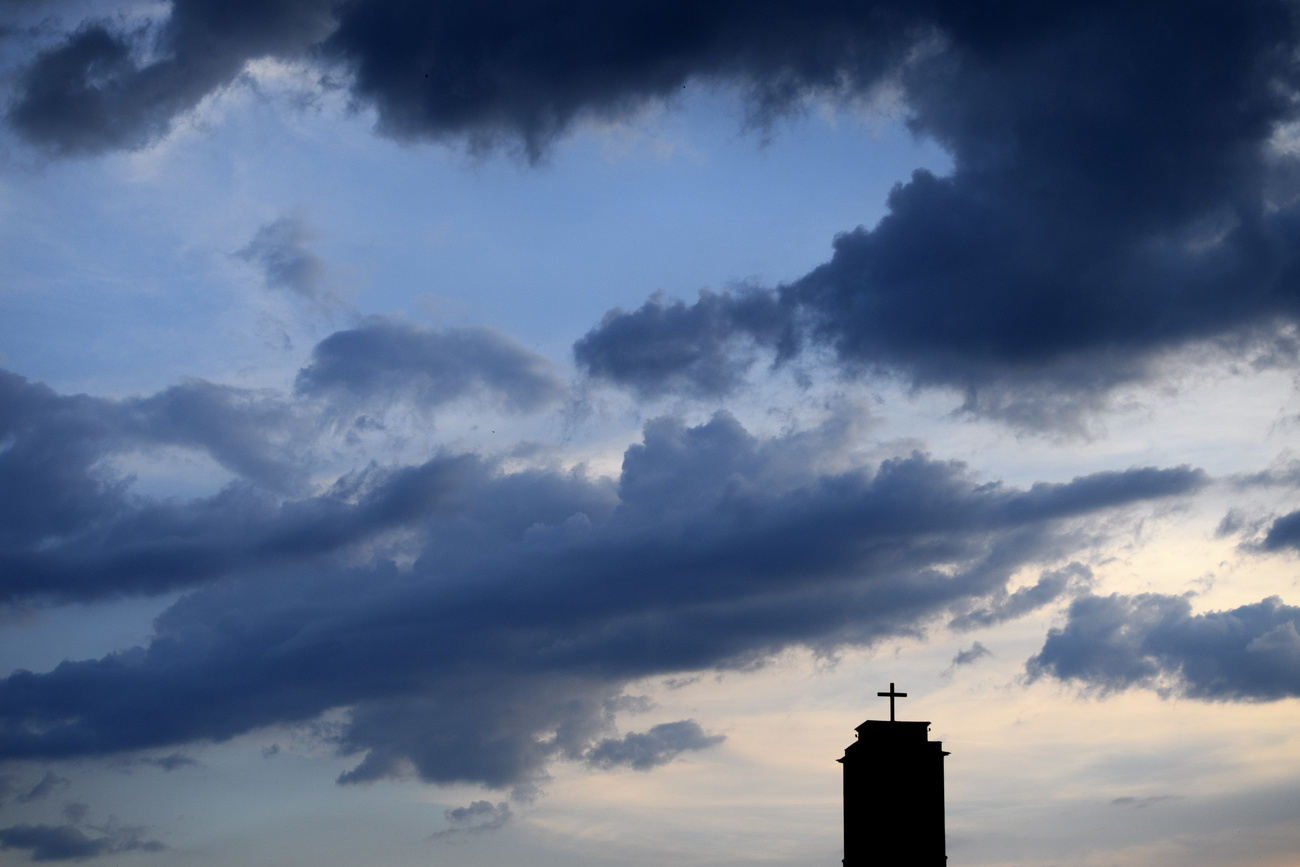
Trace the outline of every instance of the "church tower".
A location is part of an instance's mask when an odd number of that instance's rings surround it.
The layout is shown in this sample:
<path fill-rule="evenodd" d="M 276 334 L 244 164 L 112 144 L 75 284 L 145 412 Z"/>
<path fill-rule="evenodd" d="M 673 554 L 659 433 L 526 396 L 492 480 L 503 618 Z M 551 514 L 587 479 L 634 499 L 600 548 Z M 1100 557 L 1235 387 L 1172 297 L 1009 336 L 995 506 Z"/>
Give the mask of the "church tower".
<path fill-rule="evenodd" d="M 858 740 L 846 748 L 843 758 L 836 760 L 843 764 L 844 820 L 844 867 L 946 867 L 944 812 L 943 758 L 950 754 L 942 750 L 942 742 L 928 740 L 929 722 L 895 720 L 894 698 L 907 696 L 890 685 L 890 691 L 877 694 L 890 700 L 890 721 L 868 720 L 857 726 Z"/>

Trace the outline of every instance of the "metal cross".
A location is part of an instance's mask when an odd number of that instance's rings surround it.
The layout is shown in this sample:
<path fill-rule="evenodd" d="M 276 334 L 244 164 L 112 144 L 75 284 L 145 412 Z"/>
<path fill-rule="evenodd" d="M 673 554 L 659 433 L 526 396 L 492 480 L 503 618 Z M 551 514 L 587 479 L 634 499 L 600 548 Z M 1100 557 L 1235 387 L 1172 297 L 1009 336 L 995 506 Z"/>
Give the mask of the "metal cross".
<path fill-rule="evenodd" d="M 895 697 L 906 697 L 908 693 L 898 692 L 895 691 L 895 684 L 891 681 L 889 692 L 877 692 L 878 697 L 888 697 L 890 701 L 890 721 L 895 722 Z"/>

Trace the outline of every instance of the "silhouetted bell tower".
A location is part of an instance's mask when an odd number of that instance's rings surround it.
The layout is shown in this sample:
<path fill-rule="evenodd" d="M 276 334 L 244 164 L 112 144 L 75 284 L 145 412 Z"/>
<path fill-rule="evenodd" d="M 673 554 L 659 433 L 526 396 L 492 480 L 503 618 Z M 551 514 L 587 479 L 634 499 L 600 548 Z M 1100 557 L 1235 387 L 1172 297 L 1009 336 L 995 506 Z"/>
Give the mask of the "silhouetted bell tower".
<path fill-rule="evenodd" d="M 844 765 L 844 867 L 943 867 L 946 863 L 944 812 L 943 758 L 950 754 L 942 750 L 942 742 L 928 740 L 929 721 L 895 721 L 894 700 L 907 695 L 896 691 L 892 682 L 889 691 L 877 694 L 890 700 L 890 721 L 868 720 L 857 727 L 858 740 L 846 748 L 844 757 L 836 760 Z"/>

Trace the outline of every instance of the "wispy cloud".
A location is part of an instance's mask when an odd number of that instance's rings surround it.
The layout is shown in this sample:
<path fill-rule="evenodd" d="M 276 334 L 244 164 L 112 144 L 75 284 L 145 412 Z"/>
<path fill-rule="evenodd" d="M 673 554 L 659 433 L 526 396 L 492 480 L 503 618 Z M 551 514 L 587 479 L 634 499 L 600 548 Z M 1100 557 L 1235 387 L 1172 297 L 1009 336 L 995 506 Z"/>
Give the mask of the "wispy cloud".
<path fill-rule="evenodd" d="M 958 667 L 970 665 L 984 657 L 993 656 L 992 652 L 979 641 L 975 641 L 969 649 L 960 651 L 953 657 L 950 665 L 942 674 L 950 677 Z"/>
<path fill-rule="evenodd" d="M 451 826 L 432 835 L 434 839 L 451 837 L 463 833 L 478 834 L 497 830 L 509 822 L 513 816 L 509 804 L 505 802 L 494 804 L 485 800 L 478 800 L 464 807 L 452 808 L 444 811 L 444 817 Z"/>

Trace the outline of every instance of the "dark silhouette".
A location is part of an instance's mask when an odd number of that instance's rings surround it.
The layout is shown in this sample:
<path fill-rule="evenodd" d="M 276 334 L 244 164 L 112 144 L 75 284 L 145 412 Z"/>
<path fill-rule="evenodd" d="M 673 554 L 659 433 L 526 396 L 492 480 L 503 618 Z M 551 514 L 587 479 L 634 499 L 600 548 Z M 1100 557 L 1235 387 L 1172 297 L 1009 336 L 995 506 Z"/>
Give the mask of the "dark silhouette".
<path fill-rule="evenodd" d="M 929 721 L 896 721 L 894 701 L 907 695 L 890 684 L 890 691 L 877 694 L 890 700 L 890 721 L 867 720 L 857 727 L 858 740 L 846 748 L 844 757 L 838 760 L 844 767 L 844 867 L 942 867 L 946 864 L 943 781 L 943 743 L 928 740 Z"/>

